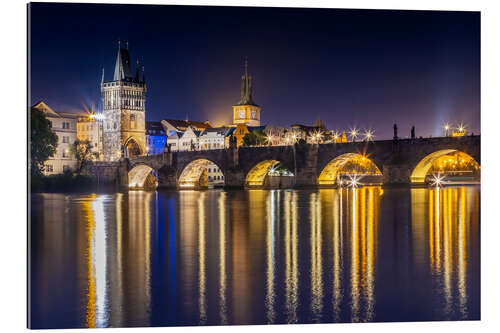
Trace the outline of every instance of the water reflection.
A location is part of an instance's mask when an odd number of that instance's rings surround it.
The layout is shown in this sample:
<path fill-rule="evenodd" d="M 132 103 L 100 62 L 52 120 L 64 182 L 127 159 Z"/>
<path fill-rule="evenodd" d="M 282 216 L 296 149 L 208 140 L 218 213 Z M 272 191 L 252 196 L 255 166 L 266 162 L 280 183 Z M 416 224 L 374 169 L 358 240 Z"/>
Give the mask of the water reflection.
<path fill-rule="evenodd" d="M 285 198 L 284 202 L 285 230 L 285 263 L 286 267 L 285 272 L 285 302 L 286 322 L 292 324 L 298 322 L 297 307 L 298 309 L 298 286 L 299 282 L 298 259 L 298 238 L 297 195 L 295 192 L 287 191 L 284 194 Z"/>
<path fill-rule="evenodd" d="M 479 187 L 429 189 L 383 190 L 379 187 L 363 187 L 354 189 L 286 190 L 146 192 L 136 191 L 127 194 L 61 195 L 43 195 L 33 197 L 32 219 L 31 324 L 34 328 L 95 327 L 336 322 L 479 319 Z"/>
<path fill-rule="evenodd" d="M 429 258 L 430 268 L 434 278 L 434 289 L 444 289 L 442 313 L 444 318 L 448 319 L 456 317 L 463 319 L 468 318 L 467 285 L 467 254 L 470 247 L 469 240 L 471 233 L 471 222 L 470 215 L 473 192 L 463 187 L 458 188 L 437 188 L 428 191 L 429 213 Z M 458 308 L 454 306 L 458 303 Z M 478 223 L 478 220 L 472 222 Z"/>

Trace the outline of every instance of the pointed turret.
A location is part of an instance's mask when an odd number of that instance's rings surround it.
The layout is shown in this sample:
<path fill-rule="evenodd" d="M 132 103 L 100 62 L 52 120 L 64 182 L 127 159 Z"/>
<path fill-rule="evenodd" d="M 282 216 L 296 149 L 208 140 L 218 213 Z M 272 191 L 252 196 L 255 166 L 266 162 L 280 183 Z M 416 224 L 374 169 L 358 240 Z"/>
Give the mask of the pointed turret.
<path fill-rule="evenodd" d="M 252 94 L 252 77 L 248 75 L 248 61 L 249 60 L 245 59 L 245 71 L 243 76 L 242 77 L 241 98 L 237 105 L 258 105 L 253 101 Z"/>
<path fill-rule="evenodd" d="M 131 70 L 130 57 L 128 49 L 123 49 L 120 45 L 120 41 L 118 41 L 118 52 L 116 60 L 113 81 L 126 80 L 131 80 L 133 77 Z"/>
<path fill-rule="evenodd" d="M 139 61 L 137 58 L 136 63 L 136 67 L 135 82 L 140 82 L 140 72 Z"/>
<path fill-rule="evenodd" d="M 142 83 L 145 83 L 145 75 L 144 66 L 142 66 Z"/>

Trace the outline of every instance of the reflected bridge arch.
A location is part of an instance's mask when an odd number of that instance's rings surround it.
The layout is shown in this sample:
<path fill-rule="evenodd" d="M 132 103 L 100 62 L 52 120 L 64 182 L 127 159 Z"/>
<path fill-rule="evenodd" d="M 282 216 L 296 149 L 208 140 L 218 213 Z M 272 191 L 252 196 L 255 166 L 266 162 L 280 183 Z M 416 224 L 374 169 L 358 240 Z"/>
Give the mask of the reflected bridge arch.
<path fill-rule="evenodd" d="M 479 181 L 480 173 L 480 166 L 476 159 L 470 155 L 457 149 L 442 149 L 429 154 L 420 160 L 413 169 L 410 178 L 411 184 L 425 184 L 429 174 L 452 174 L 459 175 L 468 174 L 466 178 L 472 181 L 476 180 Z"/>
<path fill-rule="evenodd" d="M 378 184 L 382 182 L 382 173 L 374 161 L 364 154 L 356 153 L 345 153 L 334 158 L 324 167 L 319 176 L 317 182 L 321 186 L 329 186 L 342 185 L 342 176 L 352 176 L 359 180 L 359 183 L 366 184 Z"/>

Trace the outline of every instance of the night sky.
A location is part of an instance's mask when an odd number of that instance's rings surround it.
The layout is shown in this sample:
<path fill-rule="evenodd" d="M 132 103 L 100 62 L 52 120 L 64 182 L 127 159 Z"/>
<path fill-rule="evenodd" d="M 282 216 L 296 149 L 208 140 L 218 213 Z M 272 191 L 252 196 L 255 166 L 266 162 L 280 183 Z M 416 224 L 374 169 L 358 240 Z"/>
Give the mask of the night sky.
<path fill-rule="evenodd" d="M 409 136 L 411 126 L 416 125 L 416 136 L 441 135 L 443 123 L 465 123 L 469 132 L 480 133 L 480 12 L 453 12 L 217 7 L 129 5 L 45 4 L 35 3 L 31 5 L 30 45 L 31 49 L 31 105 L 42 100 L 57 111 L 72 112 L 100 102 L 101 67 L 105 67 L 105 80 L 112 80 L 119 39 L 128 41 L 133 63 L 138 58 L 145 70 L 148 87 L 146 110 L 147 120 L 173 119 L 210 120 L 213 125 L 232 122 L 232 105 L 239 101 L 244 58 L 248 57 L 250 73 L 253 77 L 254 101 L 262 107 L 261 123 L 283 126 L 299 123 L 312 125 L 319 116 L 329 129 L 344 130 L 353 127 L 375 129 L 376 139 L 392 138 L 392 123 L 398 123 L 401 137 Z"/>

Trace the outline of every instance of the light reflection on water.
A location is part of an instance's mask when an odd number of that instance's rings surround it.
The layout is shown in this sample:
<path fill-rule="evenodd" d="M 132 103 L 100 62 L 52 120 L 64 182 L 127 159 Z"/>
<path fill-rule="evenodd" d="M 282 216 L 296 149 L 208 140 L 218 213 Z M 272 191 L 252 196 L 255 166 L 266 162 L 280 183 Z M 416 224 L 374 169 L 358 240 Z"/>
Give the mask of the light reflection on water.
<path fill-rule="evenodd" d="M 32 216 L 31 327 L 39 328 L 291 323 L 479 319 L 479 187 L 454 187 L 438 189 L 382 189 L 378 187 L 364 187 L 356 189 L 287 190 L 144 192 L 82 195 L 45 194 L 32 197 Z"/>

